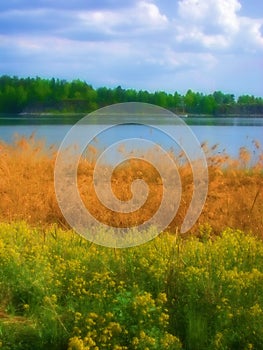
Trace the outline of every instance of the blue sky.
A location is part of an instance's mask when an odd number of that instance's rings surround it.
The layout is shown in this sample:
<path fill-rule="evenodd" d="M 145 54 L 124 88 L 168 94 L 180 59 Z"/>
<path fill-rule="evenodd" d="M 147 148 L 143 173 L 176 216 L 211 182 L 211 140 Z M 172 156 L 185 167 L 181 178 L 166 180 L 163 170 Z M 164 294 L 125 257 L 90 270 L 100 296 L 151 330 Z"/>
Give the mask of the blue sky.
<path fill-rule="evenodd" d="M 120 85 L 124 88 L 146 89 L 150 91 L 163 90 L 169 92 L 178 91 L 184 94 L 188 89 L 208 93 L 218 90 L 236 95 L 245 94 L 263 95 L 263 0 L 84 0 L 9 0 L 0 2 L 0 74 L 16 75 L 22 77 L 30 76 L 53 77 L 70 80 L 77 79 L 85 80 L 95 87 L 105 86 L 112 87 Z"/>

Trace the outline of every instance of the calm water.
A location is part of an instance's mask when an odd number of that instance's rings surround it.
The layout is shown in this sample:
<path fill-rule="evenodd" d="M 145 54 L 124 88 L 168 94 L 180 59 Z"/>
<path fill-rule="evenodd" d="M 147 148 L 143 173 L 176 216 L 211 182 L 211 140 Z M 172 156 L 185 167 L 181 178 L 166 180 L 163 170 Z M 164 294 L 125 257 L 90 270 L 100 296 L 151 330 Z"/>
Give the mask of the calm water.
<path fill-rule="evenodd" d="M 210 146 L 218 144 L 216 152 L 223 152 L 224 150 L 230 155 L 236 157 L 240 147 L 245 147 L 255 153 L 255 148 L 253 142 L 256 140 L 263 144 L 263 118 L 223 118 L 219 117 L 215 118 L 184 118 L 184 120 L 201 143 L 205 142 Z M 61 117 L 47 116 L 39 118 L 35 117 L 17 116 L 8 119 L 4 116 L 0 116 L 0 139 L 6 142 L 11 142 L 16 134 L 19 135 L 30 136 L 33 132 L 36 137 L 44 139 L 48 145 L 53 144 L 59 146 L 63 139 L 67 133 L 75 123 L 77 119 L 72 117 Z M 97 138 L 96 143 L 103 149 L 113 142 L 129 137 L 135 137 L 152 139 L 164 147 L 171 148 L 178 147 L 165 135 L 154 128 L 146 128 L 140 125 L 134 124 L 119 125 L 110 132 L 104 132 Z M 174 125 L 170 118 L 162 120 L 143 120 L 142 123 L 153 124 L 157 127 L 163 125 L 171 131 L 175 131 L 178 138 L 178 126 Z M 85 127 L 87 132 L 92 134 L 96 132 L 96 125 L 93 121 L 90 125 L 80 126 L 81 132 Z M 121 121 L 122 123 L 131 122 L 124 117 Z M 109 125 L 112 121 L 108 118 Z"/>

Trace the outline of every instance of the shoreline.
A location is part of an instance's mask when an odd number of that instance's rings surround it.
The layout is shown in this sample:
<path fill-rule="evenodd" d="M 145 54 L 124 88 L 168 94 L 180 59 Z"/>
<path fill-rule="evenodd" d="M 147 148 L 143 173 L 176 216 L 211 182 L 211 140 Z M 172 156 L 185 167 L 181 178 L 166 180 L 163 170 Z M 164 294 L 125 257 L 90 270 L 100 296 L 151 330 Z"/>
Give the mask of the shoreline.
<path fill-rule="evenodd" d="M 16 119 L 17 118 L 23 118 L 25 119 L 33 117 L 34 118 L 57 117 L 81 117 L 89 114 L 94 112 L 32 112 L 26 113 L 28 112 L 16 113 L 1 113 L 0 111 L 0 117 L 1 119 L 8 118 L 6 119 L 12 118 Z M 191 118 L 263 118 L 263 114 L 219 114 L 215 115 L 211 114 L 206 114 L 184 113 L 187 115 L 182 115 L 179 113 L 172 112 L 176 115 L 184 119 Z"/>
<path fill-rule="evenodd" d="M 263 114 L 220 114 L 216 115 L 200 114 L 193 114 L 189 113 L 188 116 L 188 118 L 263 118 Z"/>

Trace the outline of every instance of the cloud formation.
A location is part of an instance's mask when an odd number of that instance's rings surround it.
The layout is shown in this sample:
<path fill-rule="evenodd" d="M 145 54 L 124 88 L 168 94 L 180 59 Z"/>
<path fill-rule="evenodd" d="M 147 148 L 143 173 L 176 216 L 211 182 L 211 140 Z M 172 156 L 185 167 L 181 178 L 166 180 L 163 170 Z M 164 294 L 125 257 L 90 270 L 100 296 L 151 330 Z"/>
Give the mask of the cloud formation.
<path fill-rule="evenodd" d="M 178 34 L 177 39 L 182 42 L 198 43 L 202 47 L 216 51 L 221 50 L 229 52 L 235 52 L 239 48 L 239 52 L 253 50 L 263 50 L 263 39 L 261 31 L 262 21 L 246 17 L 243 17 L 238 14 L 241 8 L 241 3 L 236 0 L 180 0 L 178 7 L 178 12 L 180 20 L 189 24 L 187 32 L 182 24 L 178 28 Z"/>
<path fill-rule="evenodd" d="M 234 93 L 251 93 L 259 95 L 262 83 L 263 33 L 263 10 L 259 11 L 258 16 L 245 16 L 242 12 L 242 0 L 179 0 L 172 5 L 169 0 L 129 0 L 124 2 L 120 0 L 104 0 L 96 1 L 78 0 L 58 1 L 42 0 L 11 0 L 0 3 L 0 70 L 2 74 L 51 76 L 68 79 L 81 78 L 96 86 L 107 85 L 119 85 L 141 89 L 174 91 L 178 90 L 183 92 L 189 88 L 206 92 L 218 89 L 227 90 L 231 89 Z M 228 82 L 229 72 L 234 73 L 237 84 Z M 260 7 L 261 0 L 254 0 Z M 244 64 L 249 69 L 243 70 Z"/>

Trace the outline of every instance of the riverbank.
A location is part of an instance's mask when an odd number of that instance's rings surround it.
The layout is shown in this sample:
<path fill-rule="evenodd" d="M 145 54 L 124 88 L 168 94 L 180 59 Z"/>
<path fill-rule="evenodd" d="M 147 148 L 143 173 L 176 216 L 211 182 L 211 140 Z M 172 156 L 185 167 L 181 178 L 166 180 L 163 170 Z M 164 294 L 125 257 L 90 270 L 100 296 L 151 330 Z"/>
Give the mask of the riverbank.
<path fill-rule="evenodd" d="M 239 113 L 231 114 L 228 113 L 224 114 L 213 114 L 191 113 L 186 113 L 184 114 L 175 112 L 171 110 L 173 113 L 183 118 L 188 118 L 186 117 L 195 118 L 247 118 L 263 118 L 263 113 L 255 113 L 251 114 L 247 113 L 243 113 L 237 114 Z M 60 112 L 56 112 L 52 113 L 53 112 L 46 113 L 48 112 L 43 112 L 37 113 L 21 113 L 17 114 L 17 116 L 26 117 L 47 117 L 45 116 L 51 117 L 52 115 L 59 116 L 64 117 L 62 116 L 68 117 L 66 116 L 81 117 L 87 114 L 83 113 L 77 113 L 63 112 L 65 113 Z M 5 115 L 6 117 L 10 116 L 14 116 L 11 114 L 3 114 L 1 113 L 0 115 Z"/>
<path fill-rule="evenodd" d="M 262 113 L 248 114 L 250 113 L 234 114 L 198 114 L 188 113 L 188 115 L 187 116 L 191 118 L 229 118 L 263 118 L 263 114 Z"/>

